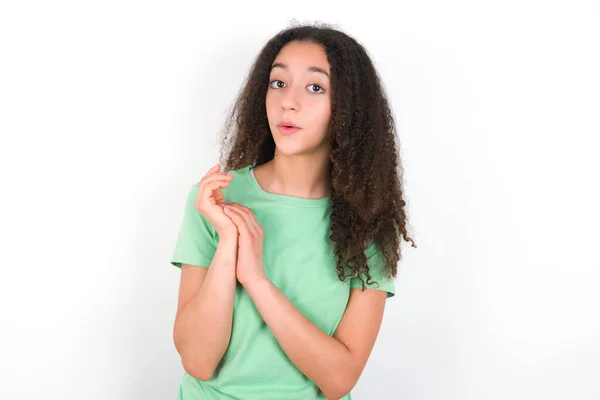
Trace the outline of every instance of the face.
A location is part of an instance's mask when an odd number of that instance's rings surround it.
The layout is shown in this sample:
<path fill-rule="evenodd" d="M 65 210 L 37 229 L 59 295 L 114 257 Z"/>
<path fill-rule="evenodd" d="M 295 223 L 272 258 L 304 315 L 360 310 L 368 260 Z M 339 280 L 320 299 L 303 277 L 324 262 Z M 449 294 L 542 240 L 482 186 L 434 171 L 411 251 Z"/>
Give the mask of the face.
<path fill-rule="evenodd" d="M 328 138 L 328 126 L 331 114 L 331 99 L 330 68 L 324 48 L 320 45 L 310 42 L 295 42 L 289 43 L 283 47 L 273 62 L 269 80 L 269 86 L 266 96 L 266 108 L 269 126 L 279 153 L 288 155 L 301 154 L 308 154 L 320 151 L 327 151 L 330 145 Z M 283 133 L 278 125 L 287 121 L 301 128 L 295 132 L 287 134 Z"/>

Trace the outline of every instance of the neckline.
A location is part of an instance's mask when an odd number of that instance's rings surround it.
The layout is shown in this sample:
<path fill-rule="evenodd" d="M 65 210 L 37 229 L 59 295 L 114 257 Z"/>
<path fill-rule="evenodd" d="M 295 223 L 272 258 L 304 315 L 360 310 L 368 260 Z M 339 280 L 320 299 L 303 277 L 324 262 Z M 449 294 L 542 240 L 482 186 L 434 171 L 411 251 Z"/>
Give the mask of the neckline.
<path fill-rule="evenodd" d="M 260 186 L 252 171 L 254 165 L 250 164 L 244 168 L 244 174 L 249 181 L 251 186 L 257 194 L 264 198 L 276 201 L 279 201 L 295 205 L 307 207 L 321 207 L 329 205 L 331 195 L 323 198 L 311 199 L 279 194 L 267 192 Z"/>

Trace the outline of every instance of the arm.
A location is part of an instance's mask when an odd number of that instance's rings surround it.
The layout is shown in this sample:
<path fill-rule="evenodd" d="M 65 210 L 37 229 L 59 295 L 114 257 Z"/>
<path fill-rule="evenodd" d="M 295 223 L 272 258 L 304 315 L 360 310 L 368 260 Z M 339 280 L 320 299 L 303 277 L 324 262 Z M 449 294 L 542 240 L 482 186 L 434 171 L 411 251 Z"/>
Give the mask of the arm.
<path fill-rule="evenodd" d="M 381 324 L 387 295 L 385 291 L 366 289 L 363 293 L 360 289 L 352 288 L 349 301 L 344 315 L 332 337 L 323 332 L 300 312 L 279 289 L 268 280 L 262 279 L 245 287 L 260 313 L 284 351 L 295 365 L 310 379 L 316 384 L 328 399 L 337 400 L 350 392 L 360 377 L 376 340 Z"/>
<path fill-rule="evenodd" d="M 301 372 L 315 383 L 327 398 L 336 400 L 348 394 L 355 385 L 365 366 L 378 334 L 382 320 L 388 291 L 368 289 L 364 290 L 351 288 L 349 301 L 341 321 L 332 338 L 322 331 L 300 312 L 288 298 L 269 280 L 264 271 L 262 251 L 264 238 L 264 232 L 251 209 L 236 203 L 230 203 L 223 210 L 237 226 L 239 233 L 238 261 L 236 268 L 237 279 L 245 288 L 267 325 L 286 354 Z"/>
<path fill-rule="evenodd" d="M 206 380 L 210 379 L 228 346 L 231 335 L 232 321 L 236 284 L 237 237 L 221 237 L 209 268 L 183 264 L 181 276 L 177 313 L 174 325 L 173 337 L 175 346 L 181 357 L 183 366 L 187 373 L 200 380 Z"/>

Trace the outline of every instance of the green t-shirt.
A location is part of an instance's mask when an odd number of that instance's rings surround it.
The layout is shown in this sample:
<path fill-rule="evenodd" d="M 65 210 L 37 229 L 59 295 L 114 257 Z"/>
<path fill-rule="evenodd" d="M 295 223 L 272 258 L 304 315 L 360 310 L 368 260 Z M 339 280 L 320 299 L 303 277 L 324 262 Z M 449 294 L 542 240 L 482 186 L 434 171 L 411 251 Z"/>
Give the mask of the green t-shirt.
<path fill-rule="evenodd" d="M 239 203 L 251 209 L 264 232 L 263 262 L 266 275 L 302 313 L 324 332 L 332 336 L 344 313 L 350 294 L 350 288 L 361 288 L 361 282 L 357 277 L 345 282 L 338 280 L 332 243 L 329 239 L 330 198 L 308 199 L 266 192 L 260 187 L 253 174 L 251 165 L 229 172 L 235 175 L 228 188 L 221 189 L 226 201 Z M 179 388 L 179 400 L 218 400 L 222 399 L 261 400 L 308 400 L 325 398 L 316 385 L 297 368 L 282 349 L 242 285 L 238 281 L 235 295 L 232 331 L 229 346 L 210 380 L 203 382 L 185 373 Z M 180 268 L 182 263 L 209 268 L 219 240 L 216 230 L 193 208 L 200 184 L 194 183 L 188 195 L 180 231 L 172 257 L 171 264 Z M 372 280 L 379 282 L 365 287 L 387 291 L 388 298 L 393 296 L 395 291 L 394 280 L 386 278 L 382 273 L 382 258 L 372 241 L 366 252 Z M 343 400 L 352 399 L 349 393 Z"/>

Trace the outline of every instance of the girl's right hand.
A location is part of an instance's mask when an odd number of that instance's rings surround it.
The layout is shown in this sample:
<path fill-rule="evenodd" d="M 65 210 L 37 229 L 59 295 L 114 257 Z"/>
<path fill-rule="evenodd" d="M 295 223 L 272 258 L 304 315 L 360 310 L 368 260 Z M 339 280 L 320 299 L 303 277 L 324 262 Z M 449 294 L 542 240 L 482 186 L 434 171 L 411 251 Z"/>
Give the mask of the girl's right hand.
<path fill-rule="evenodd" d="M 237 237 L 238 233 L 237 227 L 229 217 L 224 214 L 223 207 L 225 200 L 220 188 L 228 187 L 233 175 L 219 172 L 221 168 L 220 164 L 215 164 L 200 181 L 198 195 L 194 204 L 195 209 L 212 225 L 221 238 L 228 235 Z"/>

